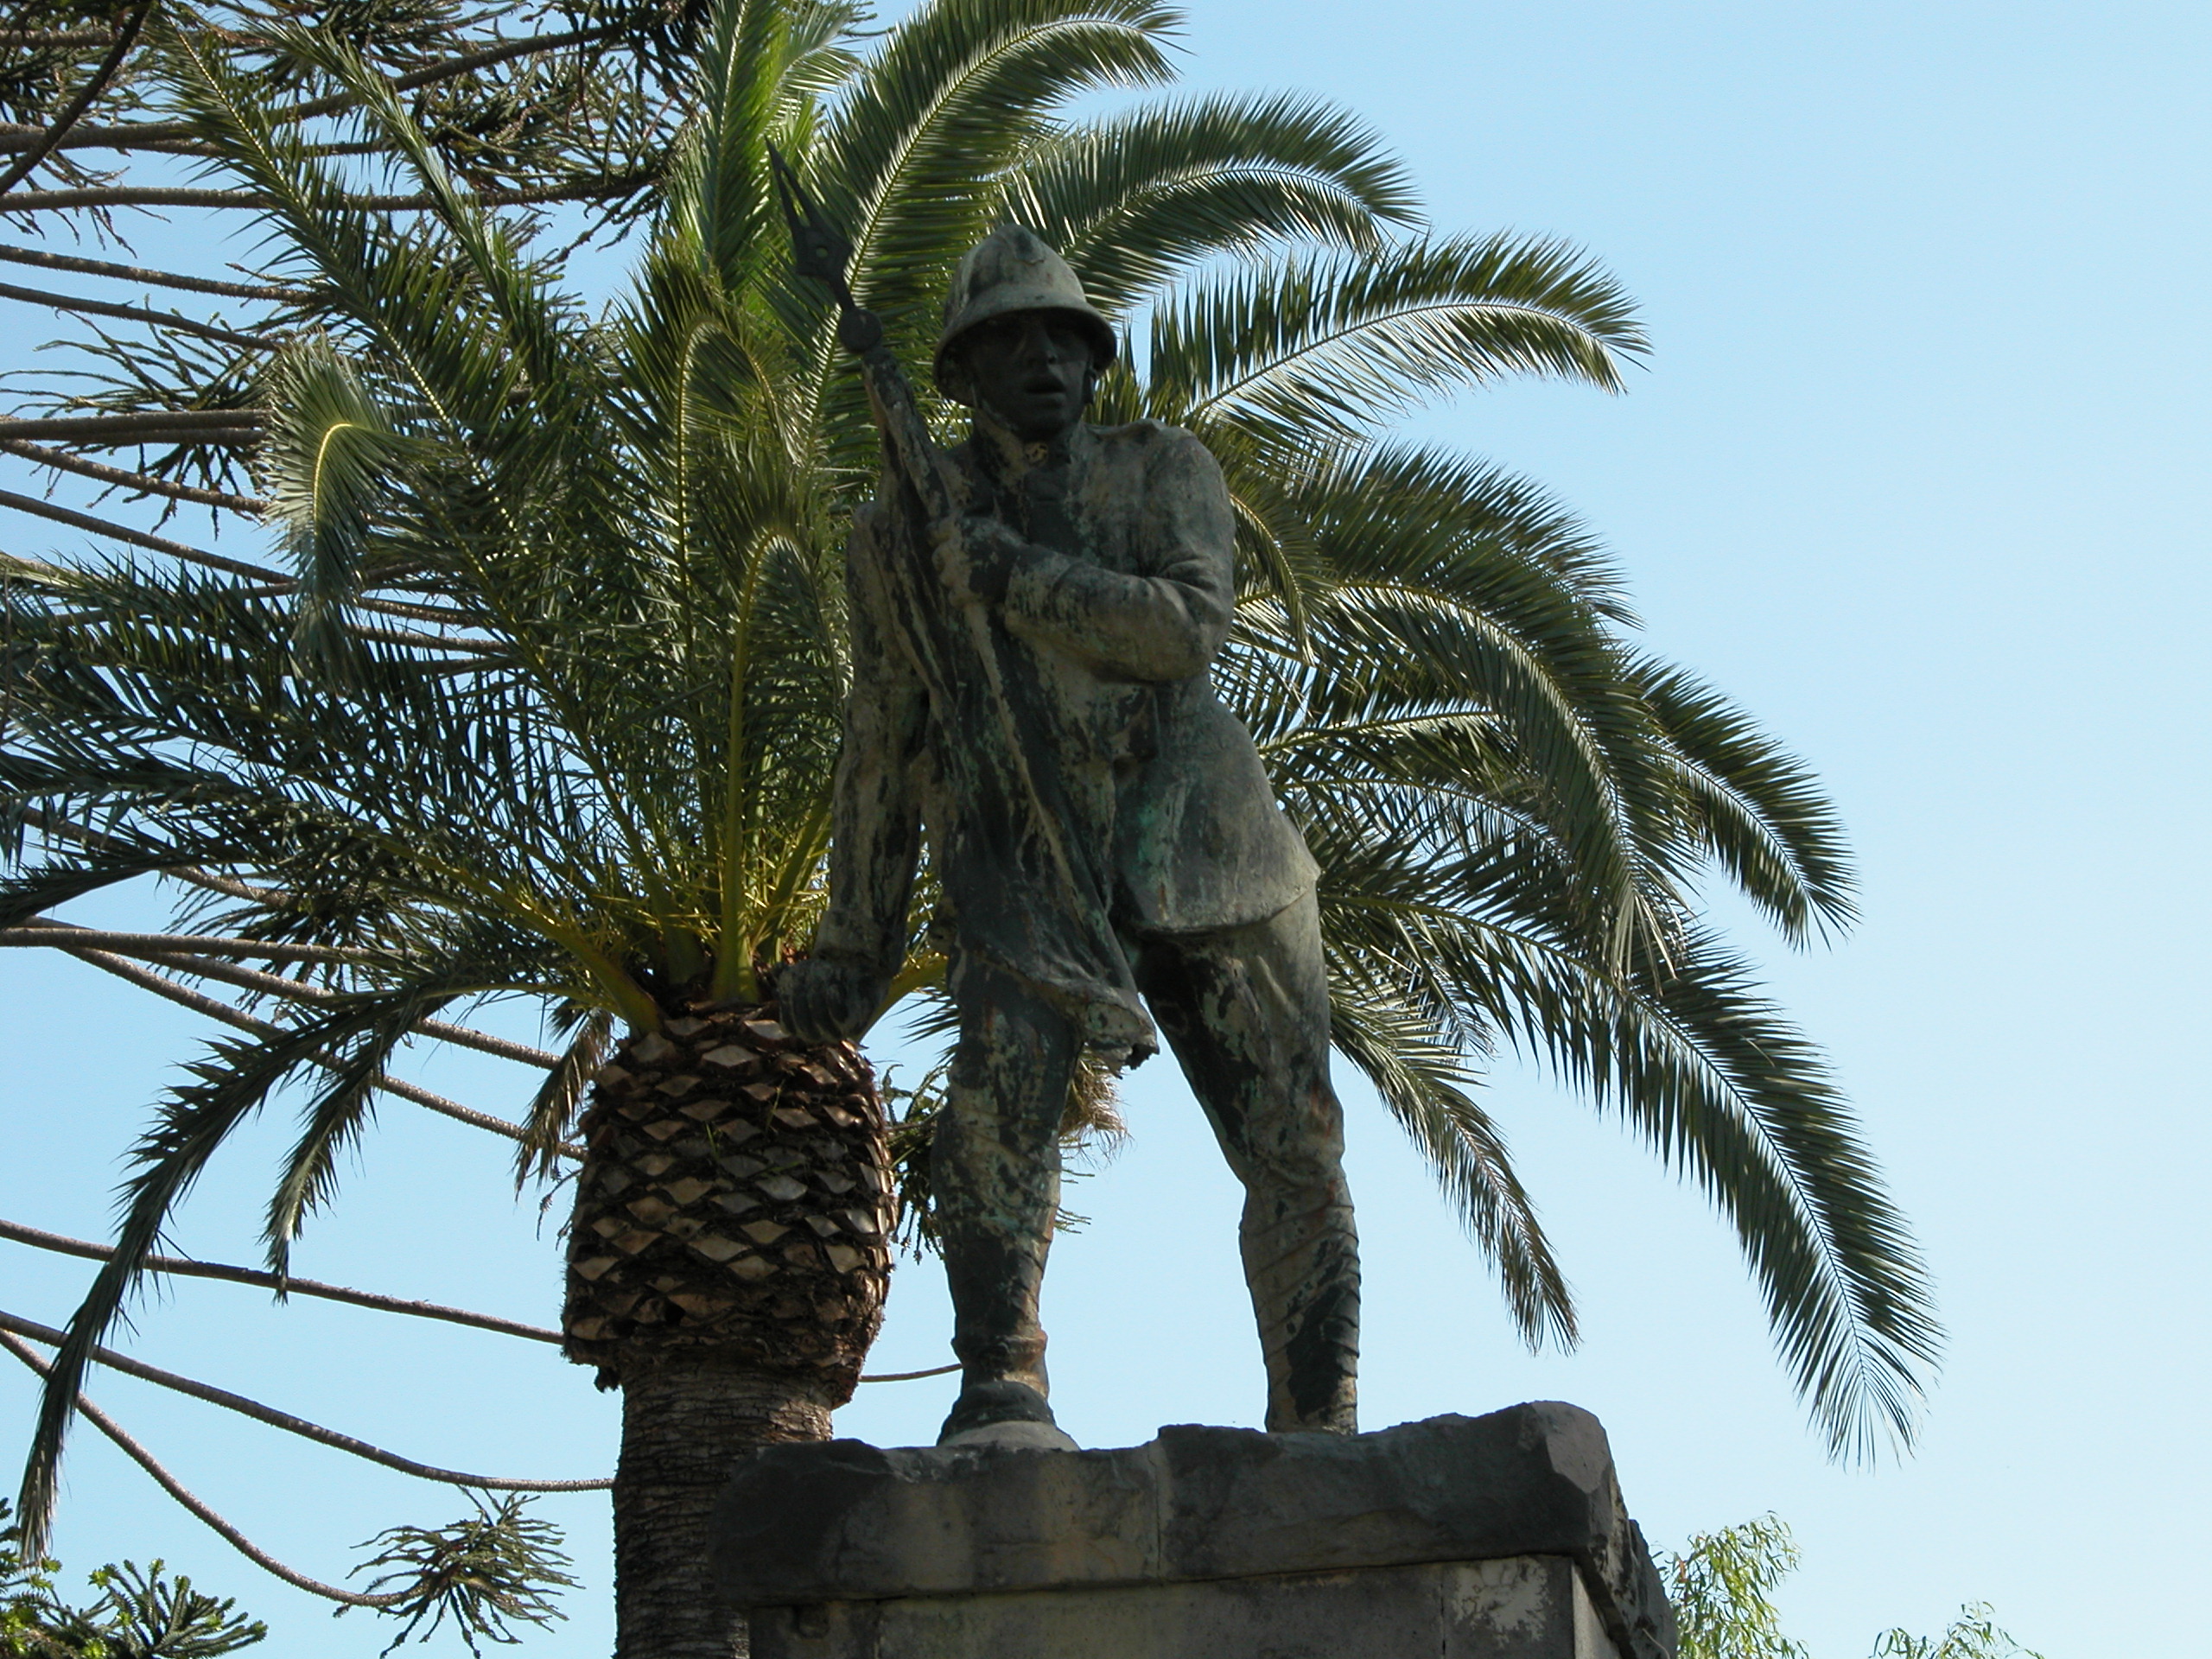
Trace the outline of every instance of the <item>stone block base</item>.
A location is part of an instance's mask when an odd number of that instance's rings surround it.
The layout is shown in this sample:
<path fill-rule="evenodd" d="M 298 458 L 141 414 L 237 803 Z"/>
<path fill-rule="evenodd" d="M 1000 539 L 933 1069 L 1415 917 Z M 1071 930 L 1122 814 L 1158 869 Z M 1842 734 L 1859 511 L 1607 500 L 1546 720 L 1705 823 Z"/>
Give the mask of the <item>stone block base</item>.
<path fill-rule="evenodd" d="M 1569 1557 L 1536 1556 L 1476 1563 L 1446 1563 L 1164 1585 L 824 1604 L 759 1610 L 751 1619 L 751 1659 L 1621 1659 Z"/>
<path fill-rule="evenodd" d="M 982 1447 L 882 1450 L 849 1441 L 765 1448 L 738 1471 L 716 1512 L 716 1573 L 728 1600 L 747 1612 L 754 1659 L 1675 1659 L 1674 1619 L 1639 1533 L 1623 1509 L 1602 1430 L 1586 1412 L 1545 1402 L 1471 1420 L 1451 1416 L 1351 1437 L 1173 1427 L 1145 1446 L 1092 1452 Z"/>

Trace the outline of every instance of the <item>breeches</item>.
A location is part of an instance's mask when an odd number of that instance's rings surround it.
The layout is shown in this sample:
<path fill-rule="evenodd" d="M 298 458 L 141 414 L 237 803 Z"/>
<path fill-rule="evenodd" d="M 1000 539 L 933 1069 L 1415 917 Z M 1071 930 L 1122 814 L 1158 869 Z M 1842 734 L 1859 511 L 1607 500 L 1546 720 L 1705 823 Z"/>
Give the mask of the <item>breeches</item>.
<path fill-rule="evenodd" d="M 1355 1429 L 1358 1280 L 1356 1235 L 1342 1166 L 1343 1121 L 1328 1072 L 1329 1001 L 1314 903 L 1310 894 L 1265 922 L 1201 935 L 1159 936 L 1127 940 L 1137 983 L 1246 1192 L 1239 1241 L 1267 1367 L 1269 1430 Z M 956 967 L 952 987 L 962 1023 L 931 1171 L 956 1318 L 955 1347 L 969 1383 L 1012 1378 L 1045 1391 L 1045 1334 L 1037 1322 L 1038 1299 L 1059 1192 L 1058 1131 L 1077 1054 L 1074 1023 L 1020 982 L 969 961 Z"/>

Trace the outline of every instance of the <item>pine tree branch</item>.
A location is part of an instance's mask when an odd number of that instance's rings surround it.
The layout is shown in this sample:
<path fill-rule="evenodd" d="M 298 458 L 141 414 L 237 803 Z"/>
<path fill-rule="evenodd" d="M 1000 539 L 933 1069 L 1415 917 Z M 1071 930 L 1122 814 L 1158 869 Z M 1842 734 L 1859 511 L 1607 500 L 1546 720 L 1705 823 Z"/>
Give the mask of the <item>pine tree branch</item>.
<path fill-rule="evenodd" d="M 0 198 L 27 177 L 64 138 L 109 85 L 135 43 L 151 10 L 154 0 L 142 0 L 116 38 L 109 52 L 85 85 L 41 137 L 0 176 Z"/>
<path fill-rule="evenodd" d="M 144 1470 L 176 1501 L 254 1562 L 294 1586 L 321 1597 L 349 1605 L 375 1608 L 397 1605 L 407 1598 L 407 1592 L 362 1593 L 323 1583 L 288 1567 L 252 1543 L 251 1540 L 192 1493 L 111 1418 L 79 1391 L 74 1401 L 78 1410 Z M 52 1367 L 28 1345 L 12 1335 L 0 1332 L 0 1344 L 41 1378 L 48 1376 Z"/>
<path fill-rule="evenodd" d="M 217 153 L 204 142 L 190 139 L 156 138 L 124 146 L 113 146 L 136 153 L 160 153 L 210 156 Z M 34 144 L 48 128 L 16 123 L 0 124 L 0 154 L 16 153 Z M 55 150 L 109 147 L 95 143 L 88 145 L 81 141 L 87 131 L 98 131 L 79 127 L 67 138 L 53 147 Z"/>
<path fill-rule="evenodd" d="M 963 1367 L 959 1362 L 919 1370 L 899 1373 L 866 1375 L 860 1377 L 858 1382 L 868 1383 L 887 1383 L 924 1379 L 946 1375 L 961 1370 Z"/>
<path fill-rule="evenodd" d="M 346 1000 L 345 994 L 303 982 L 187 952 L 118 950 L 118 954 L 140 955 L 173 970 L 306 1003 L 328 1005 Z M 426 1019 L 417 1022 L 412 1029 L 446 1043 L 550 1071 L 561 1064 L 561 1057 L 544 1050 L 440 1020 Z M 94 931 L 43 916 L 26 924 L 29 928 L 51 931 L 74 942 Z M 82 942 L 117 950 L 113 942 L 95 938 Z"/>
<path fill-rule="evenodd" d="M 96 1346 L 92 1351 L 93 1359 L 109 1369 L 230 1410 L 291 1433 L 414 1477 L 450 1484 L 488 1490 L 541 1492 L 567 1492 L 611 1489 L 613 1479 L 543 1480 L 480 1476 L 426 1465 L 244 1396 L 141 1362 L 107 1348 Z M 0 1310 L 0 1329 L 54 1349 L 63 1342 L 65 1332 Z"/>
<path fill-rule="evenodd" d="M 250 191 L 158 187 L 115 186 L 65 189 L 21 191 L 0 201 L 0 214 L 64 209 L 155 207 L 264 209 L 273 206 L 269 199 Z M 624 194 L 653 181 L 657 169 L 642 168 L 594 180 L 562 184 L 477 191 L 474 200 L 491 207 L 600 200 Z M 404 212 L 435 210 L 442 206 L 442 198 L 426 193 L 406 194 L 362 194 L 346 197 L 346 205 L 367 211 Z"/>
<path fill-rule="evenodd" d="M 73 296 L 0 283 L 0 297 L 49 307 L 59 311 L 147 323 L 257 351 L 274 350 L 283 343 L 199 321 L 169 315 L 147 308 Z"/>
<path fill-rule="evenodd" d="M 194 867 L 180 866 L 162 872 L 204 889 L 270 907 L 283 908 L 291 903 L 290 896 L 283 891 L 257 886 Z M 121 848 L 127 845 L 118 839 L 85 825 L 55 817 L 34 805 L 20 808 L 24 820 L 41 834 L 95 849 Z"/>
<path fill-rule="evenodd" d="M 77 48 L 111 45 L 116 38 L 112 29 L 0 29 L 0 45 L 34 48 Z"/>
<path fill-rule="evenodd" d="M 625 21 L 561 33 L 505 42 L 409 73 L 392 80 L 393 90 L 405 92 L 461 76 L 520 57 L 538 54 L 604 40 L 620 34 L 628 25 Z M 67 136 L 61 147 L 132 149 L 155 143 L 198 138 L 198 130 L 186 123 L 146 123 L 80 130 Z M 288 124 L 337 113 L 354 106 L 359 99 L 349 92 L 303 102 L 271 113 L 270 118 L 276 124 Z"/>
<path fill-rule="evenodd" d="M 257 1287 L 383 1312 L 433 1319 L 555 1344 L 562 1340 L 559 1332 L 495 1316 L 415 1300 L 407 1300 L 232 1265 L 155 1255 L 143 1261 L 142 1270 L 172 1276 L 204 1278 Z M 111 1248 L 0 1219 L 0 1238 L 58 1254 L 102 1262 L 113 1258 Z"/>
<path fill-rule="evenodd" d="M 259 442 L 265 417 L 261 410 L 164 410 L 89 416 L 0 417 L 0 438 L 25 440 L 43 438 L 73 442 L 94 448 L 121 448 L 161 443 L 243 448 Z"/>
<path fill-rule="evenodd" d="M 351 624 L 346 632 L 362 639 L 424 650 L 457 652 L 476 658 L 504 658 L 509 654 L 507 647 L 499 645 L 425 634 L 405 630 Z"/>
<path fill-rule="evenodd" d="M 275 571 L 206 552 L 34 498 L 0 490 L 0 506 L 8 506 L 230 574 L 254 579 L 264 585 L 250 593 L 254 596 L 287 594 L 297 588 L 298 582 Z M 503 658 L 508 648 L 498 644 L 373 626 L 349 624 L 346 631 L 356 639 L 431 652 L 457 652 L 474 658 Z M 356 601 L 359 608 L 402 616 L 423 615 L 423 608 L 374 600 Z M 48 575 L 58 575 L 56 568 L 19 560 Z M 447 618 L 433 614 L 428 620 L 444 621 Z"/>
<path fill-rule="evenodd" d="M 91 147 L 112 148 L 130 153 L 156 153 L 187 156 L 212 160 L 221 160 L 222 151 L 203 140 L 176 138 L 152 138 L 124 144 L 89 146 L 76 141 L 84 130 L 56 148 L 65 149 Z M 385 147 L 365 141 L 326 141 L 308 143 L 301 146 L 302 153 L 322 157 L 382 155 Z M 0 123 L 0 155 L 18 151 L 47 129 L 13 123 Z"/>
<path fill-rule="evenodd" d="M 34 925 L 0 930 L 0 947 L 56 946 L 67 942 L 68 948 L 99 949 L 130 956 L 169 957 L 214 954 L 285 963 L 376 965 L 385 960 L 373 952 L 340 947 L 282 944 L 222 937 L 127 932 L 84 929 L 41 918 Z"/>
<path fill-rule="evenodd" d="M 257 518 L 270 505 L 264 499 L 186 486 L 100 463 L 76 454 L 12 439 L 0 438 L 0 450 L 41 465 L 121 486 L 137 493 L 155 494 L 181 501 L 225 509 Z"/>
<path fill-rule="evenodd" d="M 276 571 L 215 555 L 79 512 L 12 492 L 0 491 L 0 505 L 208 568 L 270 583 L 280 592 L 296 584 Z"/>
<path fill-rule="evenodd" d="M 256 431 L 267 419 L 264 411 L 256 409 L 157 410 L 88 416 L 0 417 L 0 437 L 65 439 L 161 439 L 176 435 L 226 434 L 238 428 Z"/>
<path fill-rule="evenodd" d="M 478 620 L 467 612 L 456 607 L 429 605 L 368 596 L 357 598 L 350 602 L 359 607 L 384 614 L 458 626 L 476 626 Z"/>
<path fill-rule="evenodd" d="M 0 200 L 0 214 L 88 207 L 252 207 L 267 206 L 265 200 L 250 192 L 183 187 L 117 186 L 19 191 Z"/>
<path fill-rule="evenodd" d="M 313 291 L 279 285 L 230 283 L 28 248 L 0 244 L 0 261 L 168 287 L 219 296 L 291 303 L 311 302 L 318 297 Z"/>
<path fill-rule="evenodd" d="M 417 1022 L 413 1029 L 453 1046 L 467 1048 L 524 1065 L 550 1070 L 558 1065 L 560 1057 L 538 1048 L 442 1020 L 428 1019 Z"/>
<path fill-rule="evenodd" d="M 197 992 L 175 980 L 153 972 L 122 957 L 102 950 L 79 948 L 73 945 L 60 947 L 67 954 L 218 1021 L 264 1038 L 283 1034 L 283 1027 L 249 1016 L 231 1005 Z M 381 1072 L 373 1080 L 373 1087 L 466 1124 L 519 1141 L 525 1132 L 516 1125 Z M 313 1064 L 333 1073 L 340 1069 L 337 1062 L 319 1058 Z M 581 1148 L 563 1147 L 561 1155 L 573 1159 L 581 1158 Z"/>
<path fill-rule="evenodd" d="M 287 1295 L 303 1295 L 379 1311 L 432 1319 L 556 1344 L 563 1339 L 556 1331 L 423 1301 L 412 1301 L 234 1266 L 155 1255 L 142 1262 L 142 1271 L 174 1276 L 200 1277 L 281 1290 Z M 108 1247 L 0 1219 L 0 1239 L 82 1259 L 105 1262 L 115 1253 Z M 865 1375 L 857 1379 L 864 1383 L 888 1383 L 931 1378 L 960 1370 L 959 1363 L 902 1373 Z"/>

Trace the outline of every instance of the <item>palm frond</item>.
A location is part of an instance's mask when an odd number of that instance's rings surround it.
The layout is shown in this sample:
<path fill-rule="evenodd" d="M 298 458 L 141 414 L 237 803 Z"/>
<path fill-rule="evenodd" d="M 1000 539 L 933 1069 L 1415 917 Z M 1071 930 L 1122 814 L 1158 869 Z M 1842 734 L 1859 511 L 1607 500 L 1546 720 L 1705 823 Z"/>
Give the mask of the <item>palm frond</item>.
<path fill-rule="evenodd" d="M 592 1084 L 609 1051 L 614 1026 L 613 1017 L 603 1009 L 582 1010 L 559 1065 L 551 1070 L 530 1103 L 517 1153 L 516 1176 L 518 1192 L 529 1179 L 550 1179 L 555 1175 L 565 1141 Z"/>
<path fill-rule="evenodd" d="M 299 574 L 299 643 L 318 658 L 326 671 L 335 671 L 353 655 L 347 632 L 370 553 L 371 520 L 388 465 L 404 448 L 385 411 L 356 372 L 324 338 L 301 340 L 281 355 L 271 375 L 271 415 L 259 461 L 270 518 L 285 528 Z"/>
<path fill-rule="evenodd" d="M 988 181 L 1058 108 L 1083 92 L 1108 86 L 1156 83 L 1170 78 L 1165 39 L 1180 21 L 1160 0 L 931 0 L 883 42 L 827 115 L 810 161 L 813 181 L 825 187 L 825 206 L 847 226 L 855 245 L 854 290 L 894 324 L 908 321 L 936 299 L 947 251 L 957 251 L 988 230 L 994 200 Z"/>
<path fill-rule="evenodd" d="M 1034 229 L 1074 266 L 1090 300 L 1110 315 L 1216 255 L 1281 243 L 1378 250 L 1386 229 L 1412 229 L 1419 219 L 1416 200 L 1400 165 L 1384 153 L 1373 130 L 1343 111 L 1301 94 L 1217 94 L 1138 107 L 1047 133 L 1014 160 L 998 184 L 997 215 Z"/>
<path fill-rule="evenodd" d="M 1623 360 L 1642 353 L 1645 343 L 1624 293 L 1592 258 L 1561 242 L 1499 235 L 1402 243 L 1370 254 L 1300 254 L 1248 263 L 1225 274 L 1199 277 L 1178 296 L 1156 307 L 1149 321 L 1148 385 L 1154 414 L 1199 429 L 1214 423 L 1249 425 L 1291 443 L 1362 439 L 1443 392 L 1514 374 L 1546 374 L 1618 391 Z"/>
<path fill-rule="evenodd" d="M 1925 1373 L 1941 1352 L 1926 1270 L 1820 1055 L 1755 989 L 1745 965 L 1701 931 L 1681 940 L 1667 978 L 1631 987 L 1610 982 L 1566 954 L 1495 930 L 1464 928 L 1439 949 L 1463 995 L 1478 1003 L 1503 1033 L 1547 1057 L 1563 1078 L 1634 1125 L 1670 1165 L 1691 1177 L 1730 1220 L 1764 1294 L 1781 1355 L 1815 1424 L 1837 1455 L 1866 1458 L 1882 1444 L 1909 1446 L 1916 1432 Z"/>
<path fill-rule="evenodd" d="M 1578 1339 L 1577 1321 L 1570 1292 L 1527 1192 L 1513 1169 L 1503 1138 L 1476 1101 L 1460 1046 L 1440 1037 L 1428 1021 L 1376 986 L 1352 989 L 1340 982 L 1333 1007 L 1331 1042 L 1367 1076 L 1392 1114 L 1412 1137 L 1471 1236 L 1491 1262 L 1514 1322 L 1531 1350 L 1549 1340 L 1571 1349 Z"/>
<path fill-rule="evenodd" d="M 1838 812 L 1809 770 L 1773 741 L 1745 713 L 1681 668 L 1640 658 L 1631 667 L 1679 761 L 1693 837 L 1792 942 L 1802 942 L 1813 928 L 1840 932 L 1855 920 L 1854 883 Z"/>

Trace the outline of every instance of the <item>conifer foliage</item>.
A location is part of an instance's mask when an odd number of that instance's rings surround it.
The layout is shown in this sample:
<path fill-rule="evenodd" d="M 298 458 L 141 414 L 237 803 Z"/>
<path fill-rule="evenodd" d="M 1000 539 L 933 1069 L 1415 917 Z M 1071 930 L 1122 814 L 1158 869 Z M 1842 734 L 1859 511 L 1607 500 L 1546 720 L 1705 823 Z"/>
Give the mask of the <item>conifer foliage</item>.
<path fill-rule="evenodd" d="M 59 1562 L 22 1554 L 20 1529 L 10 1524 L 10 1506 L 0 1501 L 0 1654 L 13 1659 L 218 1659 L 264 1641 L 267 1627 L 238 1611 L 235 1602 L 196 1592 L 189 1577 L 170 1578 L 158 1559 L 144 1569 L 130 1561 L 104 1566 L 88 1576 L 97 1597 L 85 1606 L 72 1605 L 55 1583 Z"/>

